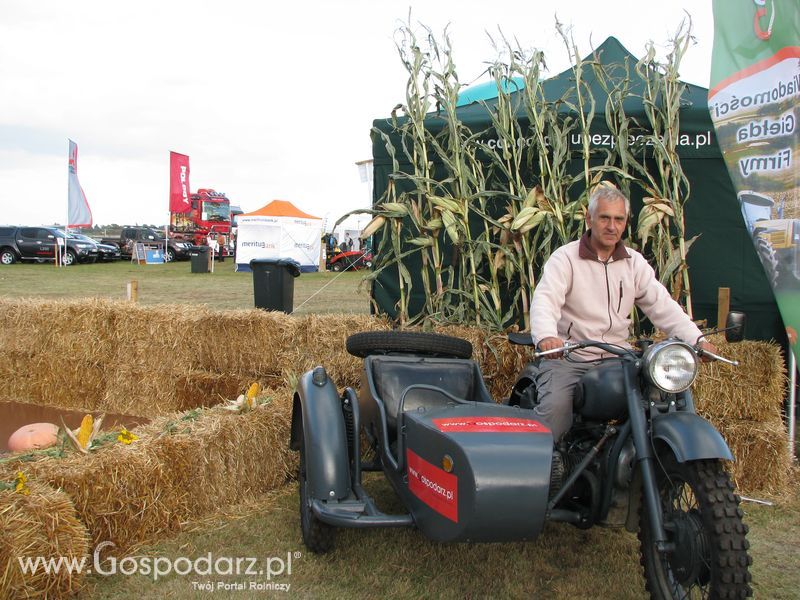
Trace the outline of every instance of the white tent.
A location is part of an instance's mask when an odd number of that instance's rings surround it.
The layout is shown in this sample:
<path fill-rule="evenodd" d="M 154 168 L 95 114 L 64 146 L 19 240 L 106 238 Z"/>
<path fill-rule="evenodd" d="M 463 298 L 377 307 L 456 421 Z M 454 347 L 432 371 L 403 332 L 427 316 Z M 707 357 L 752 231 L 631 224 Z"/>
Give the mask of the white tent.
<path fill-rule="evenodd" d="M 322 219 L 303 212 L 290 202 L 281 200 L 274 200 L 256 211 L 237 215 L 238 227 L 236 243 L 236 271 L 250 271 L 250 261 L 254 259 L 274 258 L 279 259 L 288 258 L 298 262 L 302 272 L 318 271 L 320 261 L 322 226 Z"/>

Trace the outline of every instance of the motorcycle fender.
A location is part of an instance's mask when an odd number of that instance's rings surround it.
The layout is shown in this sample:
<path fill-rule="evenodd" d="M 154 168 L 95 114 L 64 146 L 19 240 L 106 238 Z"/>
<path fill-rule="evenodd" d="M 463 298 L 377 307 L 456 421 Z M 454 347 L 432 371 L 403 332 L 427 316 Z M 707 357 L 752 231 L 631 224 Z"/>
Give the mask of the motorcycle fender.
<path fill-rule="evenodd" d="M 734 460 L 730 450 L 720 433 L 706 420 L 695 413 L 685 412 L 672 412 L 652 418 L 653 438 L 665 442 L 673 452 L 677 460 L 681 463 L 692 460 L 713 459 Z"/>
<path fill-rule="evenodd" d="M 294 397 L 291 429 L 290 448 L 298 451 L 302 427 L 302 438 L 304 442 L 309 493 L 312 498 L 327 501 L 346 498 L 351 494 L 351 484 L 347 436 L 342 409 L 341 400 L 332 381 L 327 376 L 321 385 L 313 383 L 312 371 L 307 371 L 299 380 Z"/>

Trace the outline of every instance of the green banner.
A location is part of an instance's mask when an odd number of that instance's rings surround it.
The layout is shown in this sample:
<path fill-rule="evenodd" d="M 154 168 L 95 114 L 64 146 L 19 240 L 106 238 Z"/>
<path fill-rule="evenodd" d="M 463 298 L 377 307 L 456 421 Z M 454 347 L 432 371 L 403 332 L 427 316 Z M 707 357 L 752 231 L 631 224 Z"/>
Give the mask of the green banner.
<path fill-rule="evenodd" d="M 800 169 L 797 162 L 800 158 L 797 99 L 800 95 L 800 2 L 796 0 L 713 0 L 715 31 L 708 105 L 719 143 L 737 195 L 742 214 L 760 259 L 771 282 L 795 357 L 800 356 L 797 333 L 800 329 Z"/>

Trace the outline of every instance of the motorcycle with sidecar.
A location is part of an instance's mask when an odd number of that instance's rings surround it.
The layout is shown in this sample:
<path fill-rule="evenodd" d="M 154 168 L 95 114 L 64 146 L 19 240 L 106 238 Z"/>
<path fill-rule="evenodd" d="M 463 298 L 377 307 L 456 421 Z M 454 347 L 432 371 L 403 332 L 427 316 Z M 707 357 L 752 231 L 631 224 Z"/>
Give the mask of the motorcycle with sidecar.
<path fill-rule="evenodd" d="M 341 394 L 322 366 L 301 376 L 294 395 L 290 447 L 300 453 L 299 483 L 301 528 L 304 544 L 315 553 L 331 550 L 336 528 L 415 527 L 435 542 L 504 542 L 536 539 L 547 521 L 567 522 L 577 527 L 616 526 L 638 534 L 646 587 L 653 598 L 743 598 L 751 595 L 747 531 L 732 480 L 723 465 L 734 457 L 717 429 L 696 413 L 690 387 L 696 377 L 702 348 L 674 339 L 653 343 L 645 339 L 632 348 L 586 340 L 559 348 L 567 356 L 577 348 L 597 347 L 609 356 L 587 372 L 577 386 L 573 405 L 574 425 L 556 445 L 550 431 L 537 420 L 535 367 L 529 364 L 518 377 L 509 397 L 499 404 L 489 395 L 468 341 L 439 334 L 385 331 L 356 333 L 345 341 L 348 352 L 365 360 L 359 392 L 347 386 Z M 385 515 L 362 486 L 363 471 L 382 471 L 408 512 Z M 729 341 L 741 340 L 744 315 L 732 313 L 724 330 Z M 511 343 L 532 344 L 530 334 L 509 334 Z M 705 351 L 710 359 L 736 363 Z M 533 353 L 537 360 L 547 353 Z"/>

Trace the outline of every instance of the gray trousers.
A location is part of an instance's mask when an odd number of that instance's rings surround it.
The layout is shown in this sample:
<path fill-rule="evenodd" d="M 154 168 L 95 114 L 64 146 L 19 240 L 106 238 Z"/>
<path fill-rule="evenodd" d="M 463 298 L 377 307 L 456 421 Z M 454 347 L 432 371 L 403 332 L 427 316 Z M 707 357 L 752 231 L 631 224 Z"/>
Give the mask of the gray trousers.
<path fill-rule="evenodd" d="M 576 385 L 584 373 L 598 364 L 598 361 L 586 362 L 571 362 L 561 359 L 542 359 L 536 369 L 535 377 L 539 404 L 534 410 L 542 424 L 550 429 L 556 442 L 569 430 L 572 424 L 572 411 Z"/>

